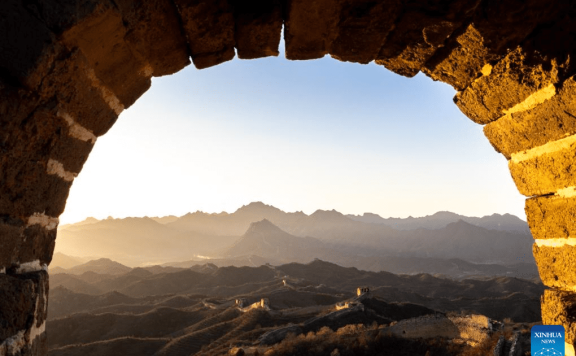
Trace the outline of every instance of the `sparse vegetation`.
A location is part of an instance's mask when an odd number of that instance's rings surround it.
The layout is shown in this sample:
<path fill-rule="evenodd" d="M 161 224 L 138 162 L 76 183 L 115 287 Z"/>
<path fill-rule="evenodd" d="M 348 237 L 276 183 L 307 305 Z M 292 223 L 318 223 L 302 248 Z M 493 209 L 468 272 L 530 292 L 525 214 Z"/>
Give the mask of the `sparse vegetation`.
<path fill-rule="evenodd" d="M 369 327 L 360 324 L 358 325 L 348 325 L 335 331 L 327 327 L 323 328 L 316 333 L 311 332 L 297 336 L 291 335 L 282 342 L 270 348 L 264 355 L 269 356 L 308 355 L 312 356 L 329 355 L 351 356 L 356 355 L 374 356 L 379 355 L 395 356 L 408 355 L 412 356 L 419 355 L 424 355 L 428 352 L 434 355 L 443 356 L 459 355 L 465 347 L 451 343 L 447 340 L 439 338 L 428 340 L 412 340 L 382 335 L 379 327 L 373 325 Z"/>
<path fill-rule="evenodd" d="M 248 356 L 315 355 L 412 355 L 445 356 L 458 355 L 477 356 L 489 354 L 501 335 L 509 339 L 517 331 L 528 333 L 530 324 L 516 324 L 512 321 L 523 311 L 539 312 L 539 286 L 526 281 L 504 278 L 456 281 L 421 274 L 413 276 L 368 272 L 316 260 L 306 265 L 294 263 L 276 267 L 201 267 L 157 272 L 138 270 L 116 275 L 103 275 L 89 271 L 73 277 L 85 284 L 67 284 L 70 288 L 92 286 L 100 288 L 119 288 L 124 293 L 113 291 L 99 295 L 82 294 L 65 289 L 62 285 L 52 289 L 50 308 L 59 317 L 48 320 L 50 356 L 121 355 L 225 355 L 231 351 Z M 484 309 L 507 315 L 502 330 L 474 347 L 469 346 L 462 340 L 428 334 L 427 339 L 407 339 L 383 330 L 396 322 L 428 315 L 458 317 L 482 313 Z M 236 306 L 236 299 L 243 300 L 247 306 L 262 299 L 269 299 L 269 305 L 247 311 Z M 356 285 L 371 285 L 370 292 L 357 299 L 355 293 Z M 272 342 L 258 343 L 267 332 L 275 335 Z M 334 304 L 346 301 L 349 307 L 337 311 Z M 534 304 L 518 305 L 518 296 L 524 300 L 534 300 Z M 143 346 L 150 345 L 148 351 L 137 353 Z M 158 291 L 169 291 L 173 293 L 161 295 Z M 473 295 L 486 297 L 474 300 Z M 59 281 L 57 273 L 52 281 Z M 288 286 L 281 281 L 288 278 Z M 294 333 L 286 337 L 288 330 Z"/>

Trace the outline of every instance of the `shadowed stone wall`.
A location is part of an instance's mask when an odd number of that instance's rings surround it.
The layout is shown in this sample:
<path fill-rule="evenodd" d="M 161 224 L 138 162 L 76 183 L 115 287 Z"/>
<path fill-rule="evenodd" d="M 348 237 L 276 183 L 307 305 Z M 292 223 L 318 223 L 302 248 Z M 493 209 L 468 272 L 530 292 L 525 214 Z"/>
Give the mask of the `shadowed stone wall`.
<path fill-rule="evenodd" d="M 422 71 L 433 79 L 451 84 L 458 92 L 453 101 L 471 120 L 482 125 L 491 145 L 508 159 L 509 169 L 520 193 L 530 197 L 526 202 L 528 221 L 535 240 L 533 251 L 544 283 L 551 288 L 542 298 L 543 321 L 547 324 L 562 324 L 567 328 L 567 343 L 576 343 L 576 168 L 573 164 L 576 154 L 576 86 L 574 56 L 576 41 L 576 11 L 569 1 L 529 0 L 206 0 L 4 0 L 0 2 L 0 102 L 0 355 L 45 355 L 45 323 L 48 288 L 46 268 L 52 257 L 59 215 L 63 212 L 70 186 L 84 164 L 97 138 L 108 131 L 122 111 L 134 103 L 151 85 L 151 77 L 174 74 L 192 62 L 200 70 L 235 58 L 249 59 L 277 55 L 283 27 L 287 59 L 298 60 L 314 59 L 329 55 L 338 60 L 365 63 L 373 61 L 394 72 L 411 77 Z"/>

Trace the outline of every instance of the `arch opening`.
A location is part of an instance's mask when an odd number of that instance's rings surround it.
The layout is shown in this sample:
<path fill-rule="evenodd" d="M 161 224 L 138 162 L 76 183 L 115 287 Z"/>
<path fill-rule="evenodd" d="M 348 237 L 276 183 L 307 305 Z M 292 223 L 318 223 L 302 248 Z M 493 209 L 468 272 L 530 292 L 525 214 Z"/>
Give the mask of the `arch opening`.
<path fill-rule="evenodd" d="M 6 35 L 0 42 L 0 68 L 2 101 L 0 111 L 3 129 L 0 186 L 0 231 L 3 237 L 0 255 L 3 301 L 2 310 L 12 321 L 0 336 L 6 354 L 40 354 L 45 352 L 43 339 L 48 277 L 41 267 L 51 260 L 59 217 L 62 213 L 72 181 L 80 171 L 97 137 L 107 132 L 122 111 L 128 107 L 150 87 L 150 77 L 175 73 L 188 64 L 190 56 L 197 68 L 205 68 L 234 58 L 236 48 L 239 58 L 248 59 L 276 55 L 283 23 L 286 42 L 286 56 L 290 59 L 313 59 L 329 54 L 337 59 L 362 63 L 374 61 L 399 74 L 410 76 L 422 71 L 434 79 L 445 81 L 459 90 L 454 100 L 459 109 L 475 122 L 485 125 L 484 131 L 493 146 L 508 159 L 510 171 L 520 193 L 531 198 L 526 203 L 527 217 L 535 239 L 534 252 L 543 282 L 552 288 L 545 293 L 542 306 L 544 323 L 560 323 L 567 329 L 567 342 L 573 345 L 575 336 L 571 316 L 574 288 L 573 255 L 574 176 L 572 170 L 574 123 L 572 112 L 573 66 L 569 60 L 573 45 L 572 5 L 533 0 L 520 5 L 508 2 L 458 1 L 443 3 L 318 1 L 312 4 L 299 0 L 266 2 L 157 1 L 144 3 L 101 1 L 88 1 L 79 6 L 54 2 L 3 2 L 0 11 L 12 15 L 1 20 L 0 26 Z M 20 302 L 11 302 L 16 294 Z"/>
<path fill-rule="evenodd" d="M 60 226 L 87 218 L 180 216 L 197 211 L 218 213 L 224 211 L 232 212 L 251 202 L 261 201 L 284 211 L 304 211 L 308 216 L 318 210 L 335 210 L 343 214 L 377 213 L 384 217 L 426 216 L 441 211 L 450 211 L 469 216 L 480 216 L 510 212 L 513 184 L 499 156 L 487 145 L 479 126 L 464 120 L 449 100 L 454 93 L 442 83 L 436 83 L 423 76 L 413 79 L 393 75 L 374 65 L 351 68 L 333 83 L 341 88 L 324 92 L 325 82 L 353 64 L 326 59 L 317 63 L 311 68 L 273 58 L 262 64 L 247 62 L 228 62 L 229 69 L 215 69 L 208 73 L 191 70 L 151 87 L 145 96 L 122 115 L 113 130 L 99 140 L 81 175 L 74 182 Z M 175 262 L 175 258 L 164 260 L 139 253 L 141 260 L 136 260 L 128 239 L 124 245 L 131 259 L 117 252 L 104 255 L 70 241 L 75 234 L 60 231 L 55 251 L 78 257 L 107 257 L 132 267 L 146 263 Z M 272 103 L 287 102 L 299 106 L 280 109 Z M 194 254 L 213 256 L 213 252 L 206 247 Z M 79 217 L 72 221 L 64 216 L 70 209 Z M 237 93 L 250 84 L 250 96 Z M 178 249 L 182 261 L 191 250 Z M 523 199 L 514 202 L 523 215 Z M 516 250 L 530 256 L 531 251 L 524 246 Z M 234 233 L 240 237 L 248 229 L 247 225 Z M 417 100 L 423 109 L 408 108 Z M 266 78 L 271 78 L 283 84 L 270 84 Z M 477 158 L 475 164 L 470 163 L 471 155 Z M 314 70 L 314 79 L 306 78 Z M 175 94 L 175 85 L 183 95 Z M 166 258 L 168 250 L 158 254 Z M 445 98 L 446 105 L 436 103 Z M 360 88 L 363 82 L 370 90 Z"/>
<path fill-rule="evenodd" d="M 523 200 L 506 203 L 511 197 L 504 189 L 514 189 L 512 180 L 502 164 L 503 159 L 487 145 L 480 126 L 465 120 L 448 99 L 455 93 L 446 86 L 422 76 L 411 79 L 384 72 L 378 65 L 361 66 L 325 59 L 311 66 L 274 59 L 261 63 L 231 61 L 227 70 L 220 66 L 209 72 L 191 70 L 169 78 L 160 78 L 144 97 L 122 115 L 112 131 L 100 138 L 82 173 L 74 182 L 73 188 L 85 192 L 84 196 L 68 196 L 67 209 L 83 210 L 82 202 L 100 207 L 116 197 L 118 205 L 138 201 L 130 211 L 100 209 L 95 215 L 86 209 L 74 218 L 60 216 L 60 225 L 82 220 L 88 216 L 99 218 L 137 216 L 180 215 L 197 210 L 212 212 L 231 211 L 251 201 L 259 200 L 290 211 L 304 210 L 307 214 L 322 209 L 358 214 L 369 211 L 385 216 L 405 217 L 430 215 L 443 209 L 473 216 L 510 212 L 523 218 Z M 273 182 L 296 195 L 289 200 L 280 194 L 271 194 Z M 156 205 L 180 204 L 179 209 L 150 211 Z M 416 207 L 422 194 L 433 205 Z M 474 201 L 466 212 L 459 203 L 466 199 Z M 218 205 L 189 205 L 209 200 L 219 200 Z M 363 177 L 370 180 L 372 189 L 361 187 Z M 97 188 L 106 183 L 114 191 L 109 193 Z M 423 174 L 428 175 L 429 185 L 420 183 Z M 330 192 L 334 193 L 334 199 L 319 199 Z M 357 197 L 346 196 L 345 189 L 353 192 Z M 392 206 L 382 211 L 384 200 Z M 383 204 L 378 206 L 368 200 L 378 200 Z M 335 189 L 322 188 L 329 182 Z M 185 187 L 188 181 L 199 187 Z M 239 92 L 249 86 L 248 94 Z M 226 196 L 226 204 L 222 203 L 221 195 Z M 168 199 L 179 196 L 177 203 Z M 403 184 L 409 177 L 413 184 Z"/>

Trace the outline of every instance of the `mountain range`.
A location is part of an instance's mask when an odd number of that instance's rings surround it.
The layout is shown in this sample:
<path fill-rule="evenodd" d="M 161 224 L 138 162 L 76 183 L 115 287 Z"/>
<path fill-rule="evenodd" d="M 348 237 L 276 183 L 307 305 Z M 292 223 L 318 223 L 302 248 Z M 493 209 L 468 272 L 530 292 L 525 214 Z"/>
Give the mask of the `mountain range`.
<path fill-rule="evenodd" d="M 354 266 L 374 270 L 385 265 L 392 269 L 390 261 L 410 260 L 456 266 L 456 271 L 465 264 L 520 265 L 533 266 L 532 247 L 533 241 L 525 222 L 512 215 L 494 215 L 481 218 L 470 218 L 451 213 L 442 212 L 422 218 L 384 219 L 374 214 L 358 216 L 344 215 L 336 211 L 319 210 L 309 215 L 300 212 L 286 213 L 274 207 L 257 202 L 242 207 L 233 213 L 208 214 L 201 212 L 190 213 L 181 217 L 108 219 L 100 220 L 90 218 L 80 223 L 62 226 L 59 230 L 55 251 L 82 259 L 93 256 L 111 258 L 129 266 L 178 263 L 189 260 L 194 263 L 236 261 L 231 265 L 254 265 L 254 260 L 264 263 L 278 264 L 292 262 L 305 263 L 317 258 L 348 266 Z"/>
<path fill-rule="evenodd" d="M 497 214 L 481 217 L 470 217 L 450 212 L 442 211 L 425 217 L 391 218 L 383 218 L 377 214 L 367 213 L 360 215 L 344 215 L 334 210 L 330 211 L 318 210 L 310 215 L 301 212 L 287 213 L 275 207 L 259 202 L 253 202 L 238 209 L 233 213 L 207 213 L 200 211 L 189 213 L 179 217 L 173 215 L 162 217 L 153 217 L 149 218 L 161 224 L 165 224 L 177 230 L 192 231 L 209 235 L 238 236 L 244 233 L 252 222 L 267 219 L 287 232 L 299 235 L 295 230 L 299 230 L 306 220 L 318 221 L 328 219 L 333 223 L 338 220 L 345 223 L 351 220 L 365 223 L 385 225 L 397 230 L 440 229 L 451 223 L 461 220 L 477 226 L 492 230 L 496 230 L 529 233 L 529 229 L 526 222 L 511 214 Z M 66 230 L 74 227 L 93 224 L 103 221 L 118 220 L 110 217 L 104 220 L 100 220 L 90 217 L 84 221 L 60 226 L 59 230 Z"/>
<path fill-rule="evenodd" d="M 377 214 L 369 213 L 365 213 L 362 215 L 345 215 L 351 219 L 363 222 L 387 225 L 397 230 L 414 230 L 419 228 L 430 229 L 439 229 L 451 223 L 461 220 L 473 225 L 492 230 L 515 231 L 529 233 L 529 229 L 527 223 L 514 215 L 508 214 L 494 214 L 489 216 L 479 217 L 469 217 L 446 211 L 441 211 L 432 215 L 414 218 L 410 216 L 407 218 L 383 218 Z"/>

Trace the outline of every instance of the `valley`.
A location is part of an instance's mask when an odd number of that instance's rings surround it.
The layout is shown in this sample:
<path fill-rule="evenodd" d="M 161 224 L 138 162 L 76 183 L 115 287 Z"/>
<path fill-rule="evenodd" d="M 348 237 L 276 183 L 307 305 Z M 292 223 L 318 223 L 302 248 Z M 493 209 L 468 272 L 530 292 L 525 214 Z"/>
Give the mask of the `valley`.
<path fill-rule="evenodd" d="M 504 354 L 514 345 L 529 350 L 529 326 L 541 323 L 540 297 L 544 290 L 531 251 L 533 241 L 525 222 L 511 215 L 497 215 L 475 218 L 444 212 L 421 218 L 385 219 L 370 213 L 357 216 L 319 210 L 312 214 L 284 212 L 274 207 L 257 202 L 245 206 L 232 213 L 211 214 L 196 212 L 182 216 L 152 217 L 98 220 L 91 217 L 80 223 L 61 226 L 53 260 L 50 266 L 50 302 L 48 306 L 49 354 L 53 356 L 92 355 L 325 355 L 485 355 L 499 350 Z"/>
<path fill-rule="evenodd" d="M 478 340 L 461 340 L 461 332 L 452 331 L 449 338 L 460 340 L 459 352 L 476 347 L 504 329 L 503 320 L 507 320 L 508 326 L 521 329 L 538 322 L 540 317 L 540 296 L 544 288 L 542 284 L 515 278 L 501 277 L 482 280 L 468 279 L 459 281 L 439 278 L 427 274 L 397 275 L 386 272 L 369 272 L 317 260 L 307 264 L 293 263 L 277 266 L 265 265 L 258 267 L 220 267 L 210 264 L 199 265 L 189 268 L 162 267 L 158 266 L 131 269 L 110 260 L 103 259 L 78 266 L 67 273 L 56 273 L 51 276 L 51 297 L 48 309 L 48 322 L 50 355 L 103 355 L 107 354 L 140 355 L 213 355 L 228 354 L 231 345 L 256 354 L 261 354 L 279 347 L 286 338 L 317 333 L 326 328 L 334 332 L 351 325 L 361 329 L 369 326 L 373 335 L 386 335 L 399 322 L 418 322 L 434 316 L 443 325 L 482 316 L 492 329 L 482 331 Z M 369 292 L 357 297 L 357 288 L 368 288 Z M 420 344 L 412 336 L 404 342 Z M 443 354 L 455 354 L 441 347 Z M 404 355 L 389 350 L 391 355 Z"/>

